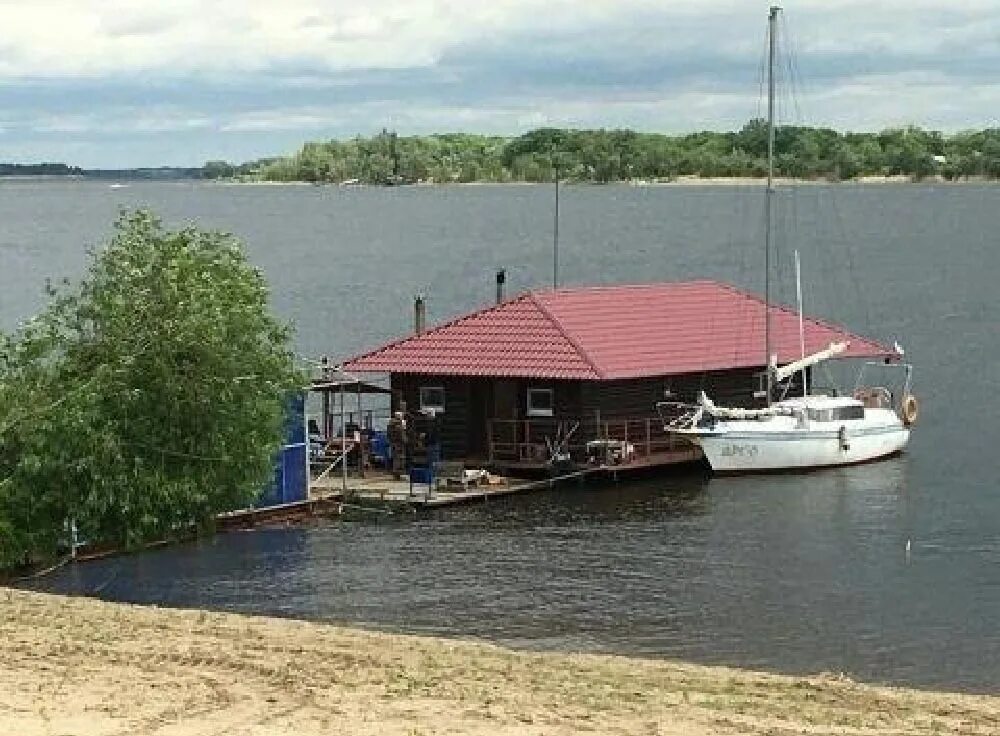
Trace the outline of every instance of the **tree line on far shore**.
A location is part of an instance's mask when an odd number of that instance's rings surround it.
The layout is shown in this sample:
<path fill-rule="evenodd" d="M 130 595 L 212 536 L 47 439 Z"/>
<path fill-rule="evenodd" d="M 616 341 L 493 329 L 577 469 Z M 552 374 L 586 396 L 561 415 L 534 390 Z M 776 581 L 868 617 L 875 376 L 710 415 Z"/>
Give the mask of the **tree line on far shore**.
<path fill-rule="evenodd" d="M 547 182 L 559 178 L 578 182 L 669 181 L 681 177 L 764 177 L 767 172 L 767 124 L 756 118 L 734 132 L 700 132 L 674 136 L 625 130 L 582 130 L 543 128 L 515 137 L 457 134 L 402 136 L 386 130 L 372 137 L 308 142 L 292 156 L 259 160 L 236 166 L 219 160 L 205 164 L 204 177 L 286 182 L 393 184 L 428 182 Z M 825 127 L 779 126 L 775 135 L 775 175 L 810 180 L 850 180 L 865 176 L 905 176 L 917 181 L 934 176 L 948 180 L 1000 178 L 1000 128 L 946 134 L 913 126 L 870 133 L 842 133 Z"/>

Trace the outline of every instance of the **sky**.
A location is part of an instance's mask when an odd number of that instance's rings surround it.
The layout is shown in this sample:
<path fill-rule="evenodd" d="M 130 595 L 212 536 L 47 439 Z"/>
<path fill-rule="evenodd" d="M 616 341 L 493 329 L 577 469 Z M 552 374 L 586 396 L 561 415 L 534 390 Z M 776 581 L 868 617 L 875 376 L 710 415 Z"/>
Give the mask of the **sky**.
<path fill-rule="evenodd" d="M 216 159 L 237 162 L 294 152 L 304 141 L 374 134 L 385 127 L 402 135 L 462 131 L 515 135 L 540 126 L 629 128 L 670 133 L 735 129 L 764 110 L 761 87 L 768 2 L 749 0 L 130 0 L 0 0 L 0 162 L 58 161 L 86 167 L 189 166 Z M 786 0 L 779 35 L 783 52 L 782 121 L 860 131 L 910 124 L 949 131 L 997 126 L 1000 112 L 1000 2 L 994 0 Z"/>

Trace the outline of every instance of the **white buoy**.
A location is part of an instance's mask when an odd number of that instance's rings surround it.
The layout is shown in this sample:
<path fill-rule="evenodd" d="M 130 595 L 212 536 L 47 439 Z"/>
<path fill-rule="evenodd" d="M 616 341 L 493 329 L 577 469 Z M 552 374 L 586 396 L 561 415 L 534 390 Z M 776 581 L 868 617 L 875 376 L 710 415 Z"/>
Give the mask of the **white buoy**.
<path fill-rule="evenodd" d="M 906 562 L 909 563 L 911 555 L 911 540 L 908 538 L 906 542 L 905 549 L 905 554 Z"/>

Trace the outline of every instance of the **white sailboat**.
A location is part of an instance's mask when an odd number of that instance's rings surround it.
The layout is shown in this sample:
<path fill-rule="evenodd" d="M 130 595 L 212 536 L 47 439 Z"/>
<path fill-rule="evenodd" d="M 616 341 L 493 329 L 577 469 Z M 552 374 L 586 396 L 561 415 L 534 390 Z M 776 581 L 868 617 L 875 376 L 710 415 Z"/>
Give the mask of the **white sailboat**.
<path fill-rule="evenodd" d="M 825 349 L 779 367 L 771 345 L 770 264 L 774 146 L 774 71 L 778 6 L 769 11 L 768 134 L 768 174 L 765 216 L 765 338 L 766 374 L 765 407 L 757 409 L 719 407 L 702 392 L 694 405 L 663 401 L 658 405 L 667 432 L 685 438 L 700 447 L 714 472 L 750 472 L 812 469 L 866 462 L 895 454 L 905 449 L 917 411 L 917 401 L 910 393 L 912 366 L 896 363 L 906 371 L 902 390 L 897 397 L 885 387 L 862 387 L 863 368 L 852 396 L 810 395 L 808 387 L 808 368 L 846 352 L 848 342 L 832 343 Z M 796 252 L 796 273 L 801 353 L 804 353 L 800 276 Z M 802 396 L 787 398 L 789 379 L 801 373 Z M 784 389 L 784 399 L 773 400 L 779 389 Z"/>

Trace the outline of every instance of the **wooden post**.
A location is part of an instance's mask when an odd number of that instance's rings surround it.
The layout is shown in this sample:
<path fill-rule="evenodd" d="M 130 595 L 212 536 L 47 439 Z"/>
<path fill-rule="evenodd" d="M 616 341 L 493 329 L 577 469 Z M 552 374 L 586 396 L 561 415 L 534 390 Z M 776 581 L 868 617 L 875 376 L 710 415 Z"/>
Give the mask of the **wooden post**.
<path fill-rule="evenodd" d="M 346 445 L 347 441 L 344 391 L 345 387 L 342 383 L 339 388 L 341 427 L 341 454 L 342 476 L 342 492 L 345 497 L 347 494 L 347 480 L 348 476 L 347 467 L 347 452 Z"/>
<path fill-rule="evenodd" d="M 305 496 L 306 500 L 310 499 L 312 495 L 311 490 L 311 452 L 308 421 L 309 422 L 308 414 L 306 410 L 306 401 L 308 394 L 303 397 L 303 402 L 302 406 L 303 412 L 302 418 L 304 435 L 305 463 Z"/>
<path fill-rule="evenodd" d="M 492 465 L 494 461 L 493 432 L 493 420 L 488 418 L 486 421 L 487 439 L 488 464 Z"/>
<path fill-rule="evenodd" d="M 323 442 L 329 442 L 331 437 L 330 398 L 329 391 L 324 389 L 321 396 L 322 401 L 321 416 L 320 424 Z M 328 357 L 324 355 L 320 359 L 321 371 L 321 377 L 325 382 L 329 377 L 329 362 Z"/>
<path fill-rule="evenodd" d="M 599 408 L 595 410 L 595 415 L 594 440 L 601 440 L 601 413 Z"/>
<path fill-rule="evenodd" d="M 359 465 L 358 470 L 360 479 L 365 477 L 364 469 L 365 467 L 365 444 L 363 440 L 362 395 L 360 380 L 356 385 L 356 393 L 358 412 L 358 418 L 356 423 L 358 427 L 358 461 Z"/>

